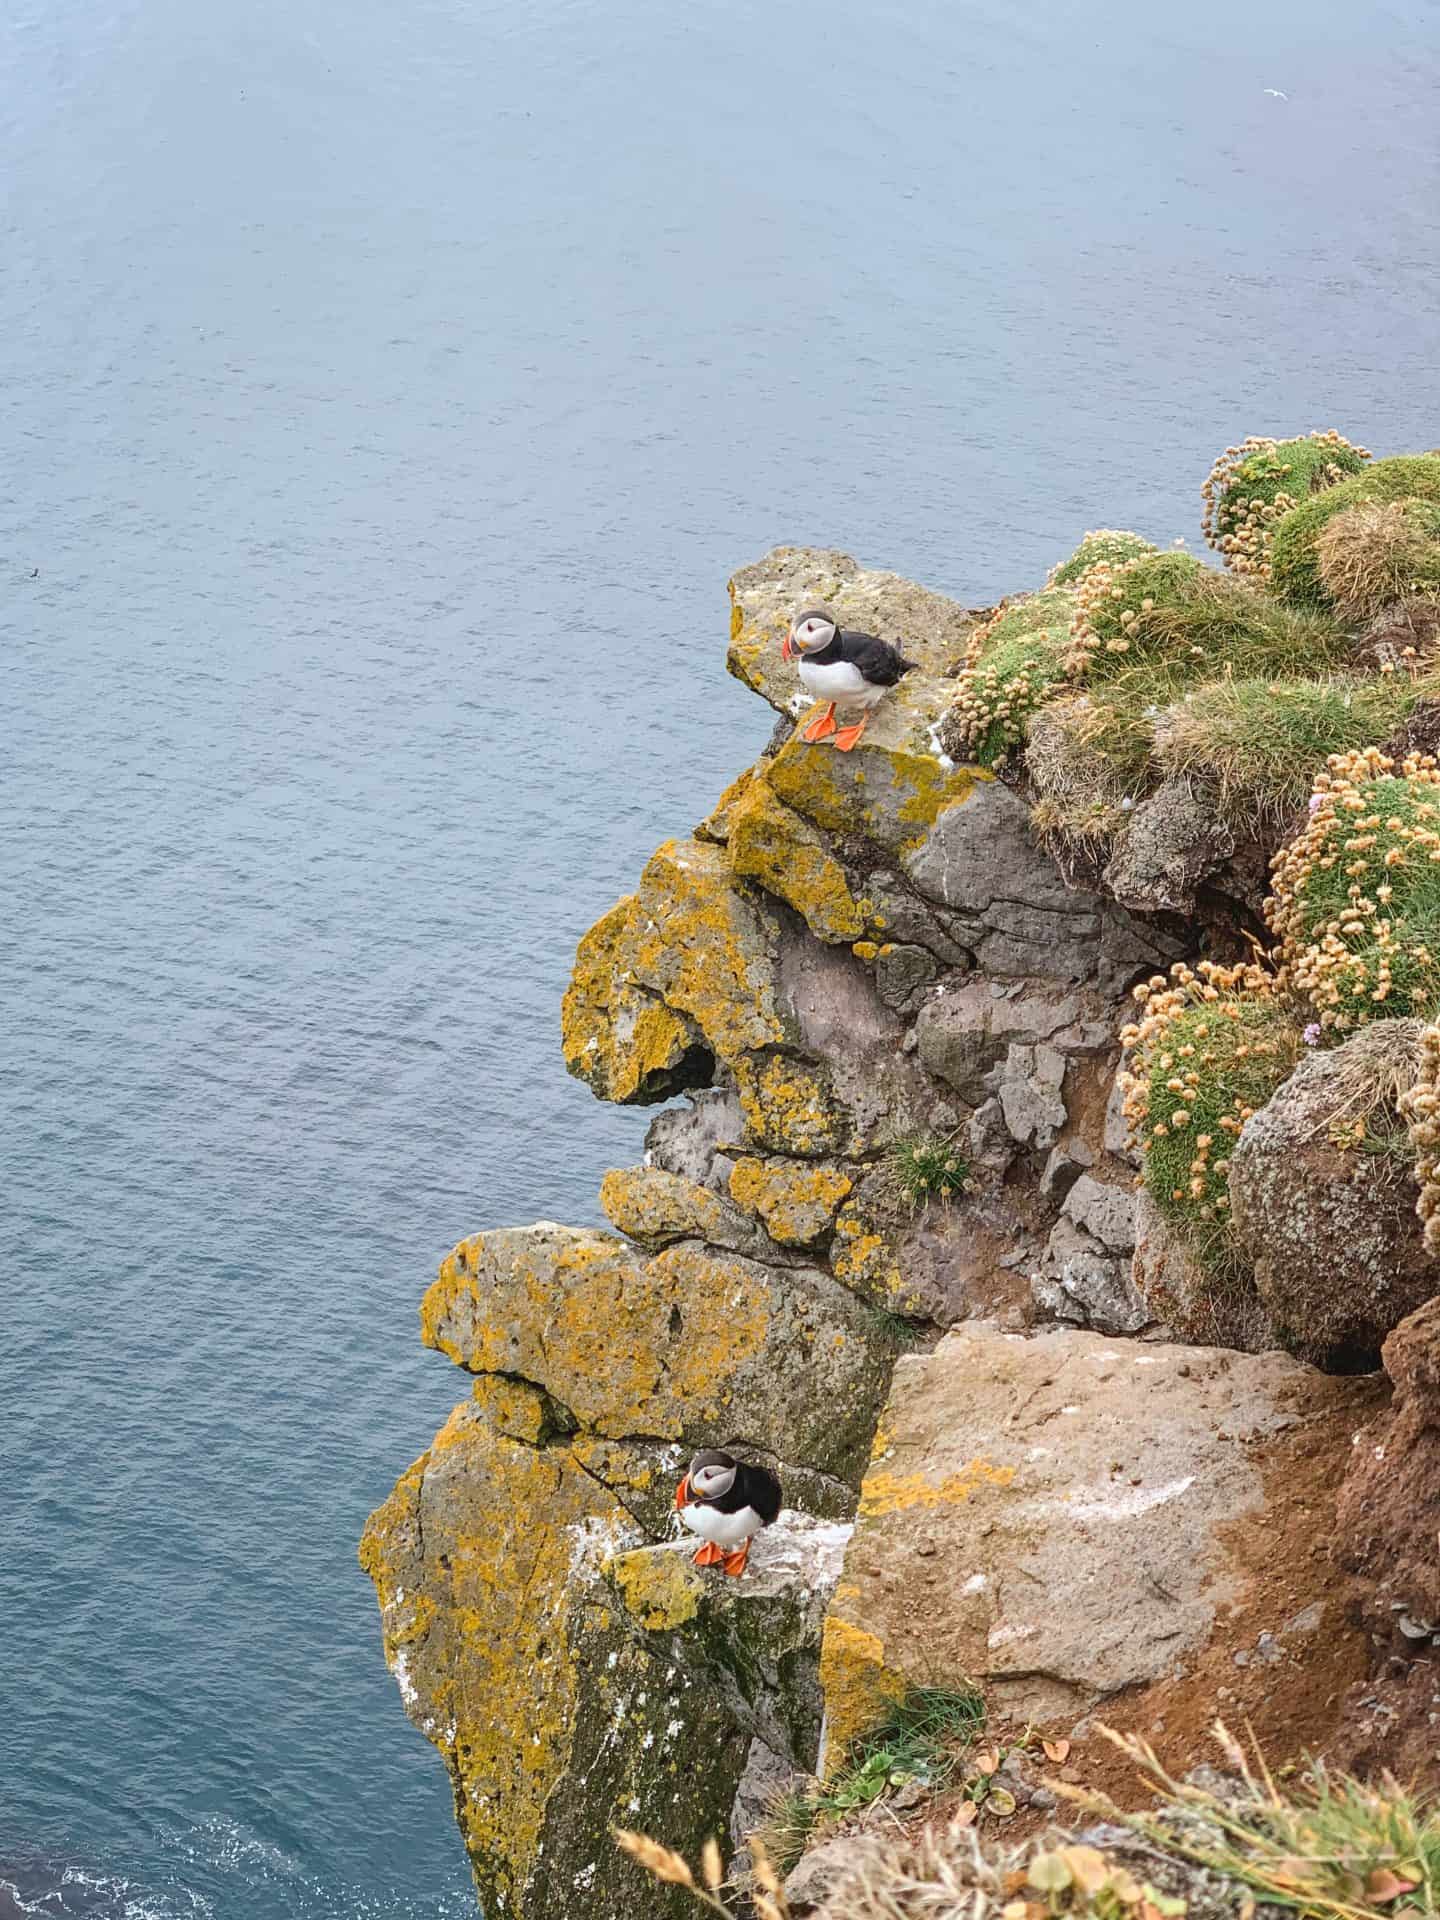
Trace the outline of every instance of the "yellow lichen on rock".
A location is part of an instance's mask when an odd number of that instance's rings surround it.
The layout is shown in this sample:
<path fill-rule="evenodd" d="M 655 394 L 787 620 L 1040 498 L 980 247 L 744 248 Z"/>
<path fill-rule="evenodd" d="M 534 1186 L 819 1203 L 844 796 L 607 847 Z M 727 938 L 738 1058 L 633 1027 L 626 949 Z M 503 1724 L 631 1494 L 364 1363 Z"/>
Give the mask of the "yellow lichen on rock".
<path fill-rule="evenodd" d="M 620 1554 L 607 1561 L 603 1570 L 619 1590 L 628 1611 L 648 1631 L 672 1630 L 697 1617 L 703 1592 L 703 1577 L 685 1551 L 659 1553 L 649 1548 Z"/>
<path fill-rule="evenodd" d="M 829 1776 L 839 1768 L 852 1744 L 884 1718 L 888 1710 L 904 1697 L 907 1687 L 904 1678 L 887 1667 L 884 1643 L 875 1635 L 832 1611 L 825 1620 L 820 1657 L 820 1676 L 825 1702 L 825 1747 L 821 1769 Z"/>
<path fill-rule="evenodd" d="M 770 1301 L 763 1270 L 744 1260 L 728 1260 L 679 1246 L 642 1263 L 625 1244 L 598 1232 L 555 1229 L 473 1236 L 448 1256 L 422 1305 L 422 1338 L 473 1372 L 514 1374 L 540 1382 L 594 1432 L 620 1437 L 638 1432 L 670 1436 L 718 1416 L 733 1374 L 761 1352 L 769 1327 Z M 685 1337 L 671 1333 L 672 1313 L 680 1314 Z"/>
<path fill-rule="evenodd" d="M 756 1144 L 777 1152 L 809 1157 L 855 1154 L 863 1146 L 852 1120 L 836 1100 L 825 1077 L 804 1063 L 784 1055 L 744 1057 L 734 1064 L 742 1114 Z"/>
<path fill-rule="evenodd" d="M 518 1911 L 525 1872 L 540 1843 L 546 1803 L 568 1765 L 577 1683 L 565 1650 L 572 1527 L 614 1519 L 615 1505 L 585 1474 L 564 1469 L 553 1456 L 504 1439 L 469 1405 L 457 1409 L 431 1452 L 413 1466 L 367 1525 L 360 1557 L 378 1589 L 387 1657 L 408 1708 L 449 1762 L 456 1782 L 456 1809 L 465 1842 L 495 1892 Z M 427 1500 L 423 1559 L 419 1557 L 421 1493 L 440 1474 L 451 1488 L 449 1501 Z M 522 1553 L 528 1577 L 518 1584 L 511 1575 Z"/>
<path fill-rule="evenodd" d="M 562 1002 L 562 1047 L 568 1071 L 587 1082 L 598 1097 L 622 1103 L 638 1098 L 663 1097 L 699 1037 L 695 1026 L 629 977 L 622 957 L 635 899 L 627 896 L 597 922 L 580 941 L 570 983 Z"/>
<path fill-rule="evenodd" d="M 937 755 L 906 744 L 892 745 L 868 731 L 857 750 L 844 756 L 793 738 L 779 751 L 768 772 L 769 785 L 789 807 L 828 832 L 863 834 L 890 851 L 903 853 L 918 848 L 942 812 L 968 798 L 977 781 L 992 777 L 971 767 L 945 768 Z"/>
<path fill-rule="evenodd" d="M 739 1205 L 758 1215 L 773 1240 L 782 1245 L 804 1245 L 812 1242 L 828 1231 L 838 1207 L 852 1189 L 852 1178 L 834 1165 L 798 1163 L 784 1159 L 770 1160 L 747 1156 L 734 1162 L 729 1179 L 730 1194 Z"/>
<path fill-rule="evenodd" d="M 938 1480 L 921 1472 L 901 1476 L 872 1466 L 861 1489 L 860 1513 L 868 1518 L 917 1509 L 962 1505 L 983 1487 L 1004 1489 L 1013 1483 L 1017 1470 L 1012 1466 L 998 1466 L 982 1456 L 968 1461 L 962 1469 Z"/>
<path fill-rule="evenodd" d="M 787 1039 L 786 1029 L 777 1012 L 771 935 L 752 902 L 742 897 L 734 885 L 726 850 L 706 842 L 670 840 L 657 850 L 645 867 L 620 954 L 643 984 L 660 993 L 669 1007 L 690 1016 L 721 1059 Z"/>
<path fill-rule="evenodd" d="M 853 942 L 864 929 L 864 917 L 850 890 L 841 864 L 827 851 L 815 829 L 781 801 L 763 778 L 757 776 L 747 782 L 728 806 L 728 845 L 732 868 L 739 877 L 751 879 L 799 913 L 819 939 L 837 943 Z"/>
<path fill-rule="evenodd" d="M 541 1443 L 549 1427 L 547 1399 L 543 1391 L 528 1382 L 488 1373 L 476 1381 L 472 1394 L 473 1401 L 497 1432 L 528 1445 L 535 1446 Z"/>
<path fill-rule="evenodd" d="M 905 1294 L 905 1285 L 892 1240 L 863 1209 L 852 1202 L 841 1210 L 835 1224 L 835 1240 L 832 1252 L 832 1271 L 843 1284 L 880 1305 L 898 1305 Z"/>
<path fill-rule="evenodd" d="M 604 1214 L 620 1232 L 643 1243 L 681 1237 L 724 1242 L 732 1220 L 720 1196 L 696 1183 L 657 1168 L 642 1167 L 608 1170 L 601 1183 L 600 1200 Z"/>

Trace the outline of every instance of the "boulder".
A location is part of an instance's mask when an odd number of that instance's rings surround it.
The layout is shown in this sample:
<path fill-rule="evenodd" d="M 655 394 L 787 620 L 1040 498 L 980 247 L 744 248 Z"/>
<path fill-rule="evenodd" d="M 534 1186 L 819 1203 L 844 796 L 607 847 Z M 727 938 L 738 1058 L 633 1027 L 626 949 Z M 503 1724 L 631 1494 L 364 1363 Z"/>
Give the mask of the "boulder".
<path fill-rule="evenodd" d="M 613 1235 L 543 1224 L 472 1236 L 451 1251 L 421 1306 L 422 1339 L 474 1374 L 501 1374 L 537 1383 L 587 1432 L 619 1440 L 637 1434 L 699 1446 L 740 1438 L 776 1457 L 852 1482 L 859 1477 L 888 1360 L 883 1341 L 861 1304 L 829 1275 L 815 1268 L 772 1269 L 758 1262 L 680 1244 L 647 1259 Z"/>
<path fill-rule="evenodd" d="M 1254 1270 L 1257 1292 L 1285 1346 L 1317 1359 L 1372 1360 L 1388 1332 L 1440 1287 L 1440 1265 L 1427 1254 L 1415 1210 L 1417 1191 L 1403 1135 L 1392 1137 L 1388 1151 L 1367 1151 L 1355 1142 L 1353 1117 L 1369 1054 L 1395 1038 L 1384 1031 L 1402 1023 L 1386 1022 L 1363 1030 L 1337 1049 L 1309 1054 L 1267 1104 L 1248 1119 L 1232 1154 L 1229 1181 L 1235 1235 Z"/>
<path fill-rule="evenodd" d="M 1064 1726 L 1127 1689 L 1124 1723 L 1148 1729 L 1178 1686 L 1207 1701 L 1225 1683 L 1261 1731 L 1303 1743 L 1315 1726 L 1314 1689 L 1330 1697 L 1363 1666 L 1363 1638 L 1347 1622 L 1330 1555 L 1336 1488 L 1357 1427 L 1375 1404 L 1372 1384 L 1323 1376 L 1287 1355 L 1244 1356 L 1216 1349 L 1121 1342 L 1062 1328 L 1027 1339 L 969 1325 L 946 1335 L 934 1352 L 898 1361 L 824 1644 L 828 1763 L 909 1687 L 979 1683 L 995 1713 Z M 1234 1660 L 1265 1633 L 1281 1644 L 1281 1659 L 1258 1674 Z"/>

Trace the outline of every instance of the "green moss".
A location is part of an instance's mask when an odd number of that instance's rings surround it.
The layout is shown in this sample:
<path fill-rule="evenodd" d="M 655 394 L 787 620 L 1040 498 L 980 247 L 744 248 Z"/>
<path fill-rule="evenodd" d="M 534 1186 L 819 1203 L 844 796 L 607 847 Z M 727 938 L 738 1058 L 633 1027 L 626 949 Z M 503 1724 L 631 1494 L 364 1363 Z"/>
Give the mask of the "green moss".
<path fill-rule="evenodd" d="M 1103 529 L 1088 533 L 1070 556 L 1052 570 L 1047 582 L 1049 588 L 1073 586 L 1088 569 L 1101 562 L 1119 565 L 1157 552 L 1156 546 L 1141 536 L 1127 531 Z"/>
<path fill-rule="evenodd" d="M 1258 439 L 1232 463 L 1223 456 L 1215 471 L 1212 519 L 1206 531 L 1212 543 L 1228 556 L 1249 546 L 1245 531 L 1286 500 L 1297 504 L 1363 468 L 1366 455 L 1334 434 L 1315 434 L 1281 441 Z"/>
<path fill-rule="evenodd" d="M 1145 1083 L 1144 1182 L 1162 1213 L 1190 1231 L 1191 1242 L 1203 1250 L 1224 1226 L 1228 1212 L 1228 1154 L 1246 1118 L 1268 1100 L 1293 1069 L 1304 1043 L 1291 1008 L 1273 992 L 1241 989 L 1162 1014 L 1140 1064 Z"/>
<path fill-rule="evenodd" d="M 1440 455 L 1393 456 L 1370 464 L 1348 479 L 1304 501 L 1281 519 L 1275 530 L 1270 555 L 1271 591 L 1295 607 L 1326 608 L 1331 602 L 1320 575 L 1317 548 L 1319 536 L 1336 515 L 1359 503 L 1411 499 L 1440 501 Z"/>
<path fill-rule="evenodd" d="M 1001 765 L 1023 742 L 1029 717 L 1067 679 L 1066 660 L 1070 642 L 1068 619 L 1064 624 L 1023 629 L 996 636 L 986 644 L 975 663 L 966 667 L 957 691 L 956 710 L 962 717 L 965 735 L 975 762 L 988 769 Z"/>
<path fill-rule="evenodd" d="M 1348 638 L 1333 619 L 1280 606 L 1244 584 L 1205 567 L 1192 556 L 1171 551 L 1114 571 L 1090 573 L 1081 592 L 1082 614 L 1076 630 L 1076 660 L 1089 684 L 1124 680 L 1138 670 L 1160 673 L 1177 690 L 1226 672 L 1279 675 L 1323 671 L 1341 662 L 1349 646 Z M 1147 699 L 1153 700 L 1154 687 L 1145 685 Z"/>

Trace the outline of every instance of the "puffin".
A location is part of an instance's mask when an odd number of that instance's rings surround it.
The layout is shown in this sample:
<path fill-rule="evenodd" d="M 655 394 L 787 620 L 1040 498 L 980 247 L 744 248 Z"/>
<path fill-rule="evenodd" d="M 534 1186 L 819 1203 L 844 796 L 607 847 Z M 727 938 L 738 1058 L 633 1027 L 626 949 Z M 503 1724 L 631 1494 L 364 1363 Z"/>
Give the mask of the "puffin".
<path fill-rule="evenodd" d="M 782 659 L 798 659 L 799 678 L 808 691 L 829 702 L 804 728 L 800 737 L 811 744 L 832 736 L 839 751 L 852 751 L 864 731 L 871 710 L 917 663 L 907 660 L 895 646 L 866 632 L 841 630 L 831 613 L 821 606 L 797 613 L 782 644 Z M 859 722 L 837 726 L 836 709 L 860 710 Z"/>
<path fill-rule="evenodd" d="M 745 1572 L 751 1539 L 764 1526 L 773 1523 L 782 1508 L 781 1481 L 765 1468 L 742 1463 L 723 1450 L 702 1450 L 694 1455 L 676 1490 L 675 1505 L 684 1526 L 704 1541 L 693 1557 L 697 1566 L 721 1565 L 726 1575 L 737 1577 Z"/>

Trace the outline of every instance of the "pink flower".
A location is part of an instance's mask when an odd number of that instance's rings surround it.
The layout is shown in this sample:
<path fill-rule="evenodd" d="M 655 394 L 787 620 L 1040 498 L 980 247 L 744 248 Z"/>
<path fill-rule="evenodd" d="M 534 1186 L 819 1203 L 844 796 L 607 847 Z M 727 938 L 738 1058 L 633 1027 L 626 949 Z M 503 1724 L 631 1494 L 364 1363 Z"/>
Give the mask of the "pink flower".
<path fill-rule="evenodd" d="M 1313 793 L 1309 800 L 1309 812 L 1313 815 L 1318 811 L 1322 803 L 1322 796 L 1317 793 Z"/>
<path fill-rule="evenodd" d="M 1306 1025 L 1303 1031 L 1302 1037 L 1305 1045 L 1313 1047 L 1319 1043 L 1321 1028 L 1318 1022 L 1313 1022 Z"/>

